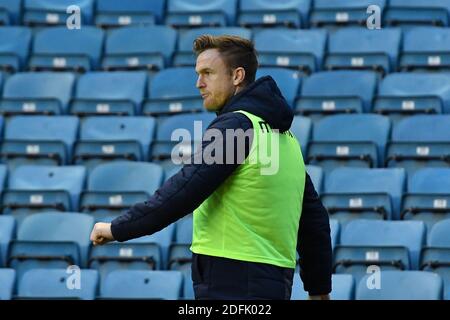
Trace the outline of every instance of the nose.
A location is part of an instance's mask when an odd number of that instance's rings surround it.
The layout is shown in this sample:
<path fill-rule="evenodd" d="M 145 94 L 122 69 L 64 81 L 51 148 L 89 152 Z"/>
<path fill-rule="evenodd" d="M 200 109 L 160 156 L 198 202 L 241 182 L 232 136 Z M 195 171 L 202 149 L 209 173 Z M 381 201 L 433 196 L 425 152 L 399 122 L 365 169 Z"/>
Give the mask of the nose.
<path fill-rule="evenodd" d="M 199 76 L 196 83 L 196 87 L 199 89 L 204 88 L 205 86 L 205 84 L 204 83 L 201 75 L 199 75 Z"/>

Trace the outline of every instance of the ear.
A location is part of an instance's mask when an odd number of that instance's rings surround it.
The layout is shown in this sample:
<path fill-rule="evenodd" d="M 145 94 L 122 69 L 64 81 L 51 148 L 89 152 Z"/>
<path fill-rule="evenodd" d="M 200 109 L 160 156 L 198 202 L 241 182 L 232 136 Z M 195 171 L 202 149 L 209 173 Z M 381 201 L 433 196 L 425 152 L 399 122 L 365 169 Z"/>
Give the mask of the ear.
<path fill-rule="evenodd" d="M 239 86 L 244 82 L 246 73 L 245 74 L 245 69 L 242 67 L 237 67 L 233 72 L 233 85 L 235 86 Z"/>

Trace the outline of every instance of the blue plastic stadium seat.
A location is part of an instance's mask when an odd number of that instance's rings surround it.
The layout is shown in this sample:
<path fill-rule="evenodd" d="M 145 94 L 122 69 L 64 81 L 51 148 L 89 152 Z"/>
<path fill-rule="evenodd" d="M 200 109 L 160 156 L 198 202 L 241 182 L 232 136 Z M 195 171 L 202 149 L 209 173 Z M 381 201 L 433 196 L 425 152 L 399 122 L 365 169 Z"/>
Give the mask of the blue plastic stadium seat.
<path fill-rule="evenodd" d="M 341 229 L 339 221 L 335 219 L 330 219 L 330 223 L 331 237 L 332 248 L 334 249 L 339 242 L 340 234 L 340 229 Z"/>
<path fill-rule="evenodd" d="M 176 27 L 190 27 L 213 26 L 230 26 L 235 24 L 235 20 L 237 5 L 237 0 L 168 0 L 167 8 L 166 23 L 168 25 Z"/>
<path fill-rule="evenodd" d="M 54 242 L 70 241 L 76 243 L 80 250 L 80 259 L 76 259 L 78 263 L 86 264 L 88 251 L 90 244 L 89 236 L 93 226 L 93 219 L 85 214 L 73 212 L 64 213 L 52 212 L 45 212 L 36 214 L 27 218 L 18 229 L 17 241 Z"/>
<path fill-rule="evenodd" d="M 440 275 L 444 281 L 444 299 L 450 300 L 450 238 L 449 234 L 450 226 L 450 219 L 445 219 L 435 224 L 429 232 L 428 235 L 427 247 L 422 248 L 421 261 L 420 265 L 422 270 L 436 273 Z"/>
<path fill-rule="evenodd" d="M 26 73 L 18 73 L 11 76 L 5 83 L 2 100 L 0 102 L 0 112 L 7 115 L 24 114 L 61 114 L 66 113 L 69 101 L 71 97 L 75 81 L 75 76 L 70 73 L 54 73 L 48 72 L 38 73 L 28 72 Z"/>
<path fill-rule="evenodd" d="M 377 77 L 376 73 L 369 71 L 343 71 L 318 72 L 305 79 L 302 86 L 301 95 L 295 105 L 296 110 L 302 114 L 310 116 L 316 119 L 324 115 L 340 113 L 362 113 L 370 112 L 373 98 L 377 88 Z"/>
<path fill-rule="evenodd" d="M 165 180 L 166 181 L 176 174 L 182 169 L 182 165 L 177 165 L 175 166 L 171 166 L 164 168 L 164 172 Z"/>
<path fill-rule="evenodd" d="M 59 299 L 94 300 L 97 295 L 99 284 L 99 276 L 97 270 L 79 269 L 72 268 L 70 269 L 49 269 L 40 268 L 30 270 L 23 274 L 19 282 L 17 299 Z"/>
<path fill-rule="evenodd" d="M 192 276 L 192 267 L 191 269 L 192 261 L 192 253 L 189 248 L 190 248 L 190 244 L 175 243 L 170 246 L 169 259 L 169 269 L 178 271 L 183 274 L 183 284 L 184 282 L 183 291 L 183 299 L 195 299 L 194 294 Z"/>
<path fill-rule="evenodd" d="M 9 300 L 12 298 L 14 289 L 15 279 L 16 274 L 14 269 L 8 269 L 4 268 L 6 269 L 0 269 L 0 300 Z"/>
<path fill-rule="evenodd" d="M 450 3 L 446 0 L 390 0 L 385 12 L 384 19 L 385 24 L 389 26 L 403 25 L 410 26 L 430 25 L 448 27 L 450 23 L 449 17 L 450 15 Z"/>
<path fill-rule="evenodd" d="M 205 113 L 175 115 L 167 118 L 162 121 L 157 128 L 156 138 L 152 148 L 152 156 L 154 161 L 159 161 L 165 169 L 168 164 L 172 167 L 178 164 L 172 162 L 171 155 L 178 155 L 177 160 L 182 160 L 189 159 L 194 152 L 195 144 L 201 142 L 203 133 L 216 116 L 211 113 L 203 112 Z M 172 141 L 172 133 L 176 135 Z"/>
<path fill-rule="evenodd" d="M 89 237 L 94 225 L 94 219 L 86 214 L 71 212 L 63 213 L 51 212 L 33 214 L 25 219 L 18 229 L 17 240 L 11 241 L 8 263 L 8 267 L 12 267 L 16 270 L 19 281 L 24 273 L 30 269 L 43 268 L 66 268 L 71 265 L 77 265 L 82 268 L 86 266 L 88 261 L 88 253 L 90 246 L 90 242 Z"/>
<path fill-rule="evenodd" d="M 442 279 L 439 275 L 428 272 L 420 271 L 384 271 L 379 274 L 379 278 L 380 288 L 370 289 L 368 284 L 377 281 L 372 281 L 373 275 L 367 275 L 357 284 L 356 295 L 356 300 L 442 300 L 443 296 L 443 283 Z"/>
<path fill-rule="evenodd" d="M 66 164 L 71 157 L 71 153 L 72 147 L 77 135 L 79 122 L 78 118 L 70 116 L 59 116 L 55 117 L 45 116 L 17 116 L 10 119 L 5 128 L 4 140 L 1 145 L 1 152 L 2 160 L 9 165 L 10 169 L 24 163 L 33 164 L 62 165 Z"/>
<path fill-rule="evenodd" d="M 290 130 L 295 137 L 296 137 L 301 147 L 302 151 L 303 157 L 305 157 L 307 153 L 307 149 L 309 142 L 311 138 L 312 126 L 312 121 L 308 118 L 300 116 L 295 116 L 292 123 Z"/>
<path fill-rule="evenodd" d="M 148 153 L 155 131 L 155 119 L 148 117 L 120 117 L 112 116 L 110 117 L 88 117 L 82 122 L 80 130 L 80 137 L 74 149 L 74 162 L 77 164 L 82 164 L 91 169 L 97 164 L 114 160 L 123 159 L 134 161 L 143 161 L 148 159 Z"/>
<path fill-rule="evenodd" d="M 307 74 L 314 72 L 321 69 L 327 38 L 327 31 L 318 29 L 316 30 L 295 30 L 269 29 L 258 32 L 254 37 L 255 47 L 259 55 L 259 65 L 265 67 L 286 67 L 301 70 Z"/>
<path fill-rule="evenodd" d="M 408 117 L 395 124 L 392 132 L 391 143 L 388 145 L 386 162 L 388 167 L 401 167 L 405 168 L 410 176 L 416 171 L 424 167 L 449 167 L 448 156 L 450 153 L 450 115 L 416 115 L 418 116 Z"/>
<path fill-rule="evenodd" d="M 112 163 L 103 164 L 95 168 L 90 174 L 87 187 L 89 191 L 108 192 L 118 192 L 122 191 L 127 192 L 142 191 L 147 192 L 150 196 L 160 185 L 163 178 L 163 173 L 160 167 L 152 163 L 132 162 L 121 161 Z"/>
<path fill-rule="evenodd" d="M 367 220 L 362 219 L 352 221 L 347 224 L 341 232 L 340 244 L 334 249 L 334 273 L 352 273 L 358 282 L 368 271 L 368 266 L 375 266 L 379 267 L 382 273 L 388 270 L 418 270 L 419 264 L 420 251 L 425 241 L 425 226 L 423 222 L 415 221 L 389 221 Z"/>
<path fill-rule="evenodd" d="M 0 164 L 0 192 L 3 192 L 3 189 L 7 180 L 8 171 L 6 166 L 2 164 Z M 0 121 L 0 129 L 1 127 L 1 119 Z"/>
<path fill-rule="evenodd" d="M 332 274 L 332 291 L 330 295 L 331 300 L 353 300 L 355 293 L 355 281 L 352 275 L 342 274 Z M 294 275 L 292 290 L 291 300 L 308 300 L 308 294 L 303 288 L 303 283 L 297 271 Z"/>
<path fill-rule="evenodd" d="M 9 72 L 16 72 L 23 69 L 25 63 L 28 57 L 32 34 L 28 28 L 22 27 L 0 27 L 0 70 L 5 70 Z M 1 17 L 1 10 L 0 15 Z"/>
<path fill-rule="evenodd" d="M 101 298 L 108 299 L 153 299 L 176 300 L 180 298 L 182 293 L 183 279 L 181 272 L 175 271 L 152 271 L 130 270 L 120 270 L 110 272 L 101 286 Z M 126 286 L 127 290 L 123 290 Z"/>
<path fill-rule="evenodd" d="M 83 75 L 78 81 L 76 91 L 75 98 L 71 105 L 71 113 L 79 115 L 102 115 L 106 114 L 111 115 L 133 115 L 140 114 L 142 101 L 143 101 L 147 84 L 147 74 L 141 71 L 137 72 L 122 72 L 94 72 Z"/>
<path fill-rule="evenodd" d="M 15 236 L 16 222 L 14 218 L 10 216 L 1 215 L 0 218 L 0 268 L 6 264 L 7 260 L 8 249 L 9 243 Z"/>
<path fill-rule="evenodd" d="M 106 246 L 96 247 L 92 248 L 88 265 L 88 267 L 99 270 L 103 280 L 111 271 L 127 269 L 140 270 L 163 270 L 167 269 L 169 258 L 169 249 L 174 240 L 175 230 L 175 224 L 171 224 L 165 228 L 149 236 L 145 236 L 127 241 L 122 243 L 111 243 Z M 113 219 L 105 218 L 100 220 L 103 222 L 109 222 Z"/>
<path fill-rule="evenodd" d="M 8 189 L 4 191 L 3 198 L 4 213 L 14 215 L 19 225 L 25 217 L 32 213 L 51 210 L 56 211 L 77 211 L 79 199 L 84 186 L 86 174 L 85 168 L 81 166 L 68 166 L 64 167 L 48 166 L 24 165 L 15 169 L 10 175 Z"/>
<path fill-rule="evenodd" d="M 387 0 L 341 0 L 337 1 L 321 0 L 314 0 L 314 8 L 311 13 L 310 21 L 311 27 L 337 26 L 360 25 L 365 25 L 368 18 L 367 10 L 371 5 L 375 5 L 380 8 L 380 13 L 382 13 L 386 5 Z"/>
<path fill-rule="evenodd" d="M 39 153 L 43 155 L 54 153 L 58 153 L 58 156 L 52 155 L 48 157 L 64 162 L 67 153 L 69 153 L 78 131 L 78 121 L 77 117 L 65 116 L 50 117 L 46 116 L 17 116 L 9 119 L 5 127 L 4 144 L 2 151 L 4 157 L 14 158 L 16 156 L 23 156 L 38 157 Z M 59 143 L 58 148 L 54 147 L 48 150 L 44 144 L 48 142 L 51 147 L 51 142 Z M 38 145 L 42 143 L 42 147 L 32 147 L 28 145 Z M 23 148 L 18 148 L 18 146 L 23 146 L 19 143 L 24 143 Z"/>
<path fill-rule="evenodd" d="M 391 72 L 397 68 L 397 62 L 401 41 L 401 30 L 393 28 L 377 30 L 370 30 L 366 28 L 354 27 L 340 29 L 329 36 L 328 53 L 324 64 L 326 69 L 368 69 L 375 70 L 383 74 Z"/>
<path fill-rule="evenodd" d="M 103 246 L 96 246 L 91 249 L 90 258 L 88 264 L 89 268 L 98 270 L 103 281 L 111 271 L 120 270 L 151 270 L 160 269 L 161 261 L 161 250 L 158 244 L 153 242 L 145 243 L 135 243 L 130 241 L 125 243 L 113 243 Z"/>
<path fill-rule="evenodd" d="M 419 73 L 395 73 L 387 76 L 380 84 L 378 96 L 374 104 L 374 111 L 383 114 L 389 114 L 393 120 L 397 122 L 406 116 L 420 114 L 431 114 L 450 113 L 450 76 L 445 74 Z"/>
<path fill-rule="evenodd" d="M 402 218 L 409 220 L 419 220 L 425 222 L 429 231 L 436 222 L 441 220 L 450 218 L 450 168 L 425 168 L 419 170 L 408 179 L 408 193 L 404 195 L 402 207 Z"/>
<path fill-rule="evenodd" d="M 128 243 L 152 243 L 157 244 L 160 251 L 160 256 L 157 260 L 156 269 L 167 269 L 169 264 L 169 249 L 175 238 L 175 234 L 176 226 L 174 222 L 162 230 L 151 235 L 135 239 L 128 241 Z"/>
<path fill-rule="evenodd" d="M 104 37 L 103 31 L 94 27 L 86 26 L 78 30 L 70 30 L 65 27 L 59 27 L 44 29 L 39 32 L 35 35 L 33 46 L 33 52 L 29 62 L 29 66 L 32 71 L 51 70 L 61 71 L 65 70 L 81 72 L 85 72 L 99 68 L 103 45 Z"/>
<path fill-rule="evenodd" d="M 401 198 L 404 190 L 406 178 L 404 169 L 378 169 L 356 168 L 337 168 L 327 176 L 322 200 L 332 216 L 342 222 L 356 218 L 375 219 L 390 219 L 399 220 L 400 216 L 400 208 Z"/>
<path fill-rule="evenodd" d="M 23 17 L 23 24 L 33 26 L 58 25 L 65 25 L 68 19 L 74 11 L 67 12 L 71 6 L 78 6 L 81 19 L 80 23 L 82 27 L 92 24 L 93 18 L 94 0 L 24 0 Z"/>
<path fill-rule="evenodd" d="M 144 102 L 143 110 L 143 114 L 156 116 L 161 115 L 169 115 L 177 113 L 182 113 L 201 112 L 203 109 L 203 101 L 200 95 L 199 89 L 196 88 L 197 76 L 193 67 L 182 67 L 180 68 L 172 68 L 163 70 L 156 74 L 148 86 L 148 93 L 149 99 Z"/>
<path fill-rule="evenodd" d="M 96 8 L 95 25 L 102 27 L 113 27 L 129 25 L 145 25 L 162 24 L 166 0 L 134 0 L 131 2 L 127 2 L 120 0 L 96 0 Z"/>
<path fill-rule="evenodd" d="M 349 114 L 347 115 L 334 115 L 323 118 L 315 124 L 313 132 L 313 138 L 308 149 L 308 157 L 309 164 L 321 165 L 327 174 L 339 166 L 364 167 L 378 167 L 383 165 L 384 161 L 384 153 L 391 126 L 389 118 L 383 116 L 371 114 Z"/>
<path fill-rule="evenodd" d="M 322 191 L 324 178 L 324 173 L 322 168 L 318 166 L 308 165 L 307 164 L 306 169 L 311 179 L 316 191 L 319 195 Z"/>
<path fill-rule="evenodd" d="M 303 283 L 298 272 L 294 272 L 293 282 L 291 296 L 291 300 L 307 300 L 308 298 L 308 292 L 305 291 Z"/>
<path fill-rule="evenodd" d="M 83 212 L 95 213 L 96 220 L 119 213 L 123 210 L 138 202 L 146 201 L 160 186 L 163 180 L 163 170 L 158 164 L 151 163 L 120 161 L 116 161 L 107 163 L 100 164 L 91 171 L 88 178 L 87 191 L 82 194 L 80 205 Z"/>
<path fill-rule="evenodd" d="M 297 28 L 303 27 L 304 28 L 308 26 L 308 18 L 310 9 L 312 5 L 312 0 L 281 0 L 276 1 L 264 0 L 241 0 L 239 4 L 239 14 L 237 23 L 240 25 L 250 27 L 268 27 L 283 26 Z"/>
<path fill-rule="evenodd" d="M 190 214 L 177 221 L 175 224 L 176 231 L 175 238 L 175 242 L 178 243 L 185 244 L 189 244 L 192 242 L 193 226 L 192 228 L 193 219 L 192 214 Z"/>
<path fill-rule="evenodd" d="M 149 26 L 145 27 L 137 26 L 129 26 L 116 29 L 111 31 L 108 36 L 106 42 L 104 58 L 102 64 L 103 69 L 108 71 L 113 70 L 134 70 L 138 69 L 149 70 L 159 70 L 164 68 L 168 65 L 176 47 L 177 35 L 176 31 L 166 26 Z"/>
<path fill-rule="evenodd" d="M 332 277 L 332 291 L 330 294 L 331 300 L 353 300 L 355 292 L 355 282 L 354 278 L 350 275 L 341 275 L 334 274 Z"/>
<path fill-rule="evenodd" d="M 283 96 L 291 107 L 293 107 L 295 99 L 299 91 L 301 84 L 301 75 L 299 71 L 284 68 L 280 68 L 262 67 L 257 70 L 256 75 L 256 80 L 264 76 L 270 76 L 274 79 L 280 90 Z"/>
<path fill-rule="evenodd" d="M 427 244 L 431 247 L 441 248 L 445 248 L 450 249 L 450 233 L 448 232 L 450 225 L 450 220 L 446 219 L 443 220 L 435 224 L 431 230 L 429 231 Z"/>
<path fill-rule="evenodd" d="M 450 31 L 448 28 L 428 27 L 418 27 L 405 31 L 403 43 L 403 47 L 399 65 L 402 70 L 410 71 L 413 70 L 433 70 L 450 71 Z"/>
<path fill-rule="evenodd" d="M 21 5 L 21 1 L 15 0 L 0 0 L 0 25 L 16 25 L 20 23 L 21 17 L 21 11 L 22 7 Z"/>
<path fill-rule="evenodd" d="M 196 28 L 190 29 L 180 33 L 180 37 L 178 43 L 177 51 L 174 56 L 173 61 L 173 66 L 194 66 L 196 63 L 196 58 L 193 52 L 193 43 L 196 38 L 204 34 L 208 34 L 216 36 L 221 35 L 234 35 L 239 36 L 246 39 L 251 40 L 252 35 L 252 31 L 244 28 L 232 27 L 220 27 L 210 28 L 207 27 L 203 28 Z"/>

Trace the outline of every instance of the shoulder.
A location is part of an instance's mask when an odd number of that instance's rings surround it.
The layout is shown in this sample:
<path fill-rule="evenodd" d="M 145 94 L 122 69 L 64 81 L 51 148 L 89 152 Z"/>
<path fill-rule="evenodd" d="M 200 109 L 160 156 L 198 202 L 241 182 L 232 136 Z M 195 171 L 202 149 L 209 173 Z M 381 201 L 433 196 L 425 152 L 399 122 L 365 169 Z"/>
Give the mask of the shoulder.
<path fill-rule="evenodd" d="M 229 112 L 224 114 L 220 115 L 212 122 L 208 128 L 209 129 L 215 128 L 220 130 L 227 129 L 241 129 L 246 130 L 252 127 L 252 123 L 250 119 L 242 113 L 238 112 Z"/>

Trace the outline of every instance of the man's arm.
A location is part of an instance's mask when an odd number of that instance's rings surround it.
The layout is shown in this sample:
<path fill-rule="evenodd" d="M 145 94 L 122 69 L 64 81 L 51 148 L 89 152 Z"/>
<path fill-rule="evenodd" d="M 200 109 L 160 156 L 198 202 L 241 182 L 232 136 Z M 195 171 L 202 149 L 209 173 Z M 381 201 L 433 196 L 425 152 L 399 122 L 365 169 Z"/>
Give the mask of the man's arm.
<path fill-rule="evenodd" d="M 319 295 L 323 299 L 327 299 L 331 289 L 332 259 L 332 253 L 330 232 L 329 219 L 328 213 L 321 201 L 308 174 L 306 174 L 306 178 L 302 212 L 300 222 L 298 235 L 297 250 L 300 257 L 300 275 L 303 282 L 305 291 L 307 291 L 312 298 L 318 298 Z"/>
<path fill-rule="evenodd" d="M 250 119 L 239 113 L 229 113 L 220 116 L 213 121 L 208 129 L 217 129 L 222 132 L 223 140 L 202 141 L 202 148 L 204 152 L 207 145 L 209 150 L 221 150 L 224 164 L 207 164 L 203 162 L 195 165 L 194 154 L 191 159 L 191 164 L 186 165 L 175 175 L 168 180 L 145 202 L 135 204 L 124 214 L 114 220 L 111 224 L 96 225 L 99 232 L 95 233 L 95 227 L 91 238 L 94 244 L 102 244 L 111 240 L 124 241 L 155 233 L 193 211 L 204 201 L 230 176 L 239 165 L 236 160 L 230 164 L 226 164 L 226 129 L 241 129 L 246 130 L 251 127 Z M 247 156 L 250 148 L 250 142 L 245 144 L 245 156 Z M 233 155 L 238 156 L 236 148 Z M 211 144 L 216 144 L 216 147 Z"/>

